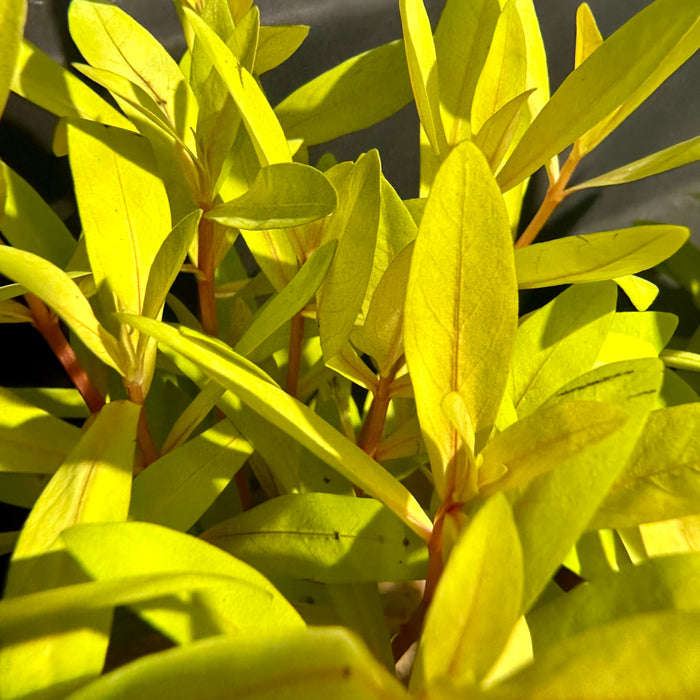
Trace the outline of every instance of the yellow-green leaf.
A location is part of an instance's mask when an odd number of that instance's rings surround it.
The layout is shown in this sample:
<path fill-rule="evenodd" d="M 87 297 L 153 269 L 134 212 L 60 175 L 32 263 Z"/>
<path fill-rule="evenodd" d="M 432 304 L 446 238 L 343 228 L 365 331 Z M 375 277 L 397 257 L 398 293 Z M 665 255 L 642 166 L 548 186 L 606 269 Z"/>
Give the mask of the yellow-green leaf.
<path fill-rule="evenodd" d="M 260 35 L 258 48 L 255 60 L 254 72 L 258 75 L 277 67 L 293 55 L 306 38 L 309 32 L 309 27 L 302 25 L 278 25 L 260 27 Z"/>
<path fill-rule="evenodd" d="M 254 78 L 242 65 L 228 47 L 202 19 L 188 8 L 183 8 L 188 20 L 223 80 L 240 112 L 260 163 L 264 166 L 279 163 L 291 162 L 291 156 L 285 135 L 275 114 Z"/>
<path fill-rule="evenodd" d="M 436 52 L 429 18 L 422 0 L 399 0 L 399 5 L 401 17 L 408 68 L 414 96 L 420 120 L 435 154 L 444 160 L 449 150 L 440 110 L 440 88 Z"/>
<path fill-rule="evenodd" d="M 8 389 L 0 388 L 0 472 L 16 472 L 53 474 L 80 437 L 80 430 L 39 408 L 26 402 Z"/>
<path fill-rule="evenodd" d="M 21 48 L 22 37 L 27 13 L 27 0 L 7 0 L 0 5 L 0 115 L 4 111 L 5 105 L 10 92 L 12 82 Z"/>
<path fill-rule="evenodd" d="M 613 115 L 612 123 L 606 122 L 605 133 L 609 132 L 625 117 L 664 79 L 693 53 L 700 43 L 700 22 L 696 0 L 656 0 L 615 32 L 583 63 L 568 76 L 536 118 L 499 174 L 498 181 L 504 191 L 513 187 L 608 116 Z"/>
<path fill-rule="evenodd" d="M 410 492 L 377 463 L 307 407 L 280 389 L 256 366 L 249 363 L 221 343 L 184 328 L 178 329 L 145 318 L 127 317 L 128 322 L 138 329 L 158 339 L 159 343 L 171 348 L 196 364 L 205 373 L 230 390 L 258 414 L 294 438 L 310 451 L 363 489 L 383 502 L 421 537 L 428 538 L 432 527 L 431 522 Z"/>
<path fill-rule="evenodd" d="M 583 282 L 590 282 L 617 278 L 651 268 L 673 255 L 688 240 L 689 232 L 685 227 L 666 225 L 649 225 L 600 233 L 580 235 L 539 243 L 516 249 L 515 260 L 519 288 L 524 289 Z"/>
<path fill-rule="evenodd" d="M 394 41 L 353 57 L 301 86 L 278 105 L 275 111 L 288 137 L 303 139 L 306 146 L 324 143 L 338 137 L 370 126 L 387 118 L 411 101 L 411 87 L 406 64 L 406 57 L 402 41 Z"/>
<path fill-rule="evenodd" d="M 441 409 L 442 398 L 453 390 L 461 394 L 474 427 L 477 443 L 483 442 L 494 422 L 505 386 L 517 322 L 517 297 L 509 221 L 502 197 L 483 154 L 470 142 L 464 142 L 454 149 L 437 174 L 416 239 L 407 291 L 404 326 L 404 346 L 416 398 L 419 417 L 431 460 L 437 490 L 443 498 L 456 486 L 454 479 L 465 476 L 445 473 L 460 446 L 456 430 Z"/>
<path fill-rule="evenodd" d="M 105 313 L 116 311 L 142 312 L 149 272 L 156 256 L 171 229 L 168 200 L 148 144 L 143 138 L 124 131 L 86 122 L 69 125 L 68 137 L 71 165 L 80 215 L 92 270 Z"/>
<path fill-rule="evenodd" d="M 502 652 L 520 615 L 523 577 L 522 551 L 511 508 L 503 495 L 497 494 L 491 498 L 471 517 L 468 525 L 453 548 L 429 609 L 410 686 L 411 690 L 423 696 L 436 681 L 446 678 L 459 685 L 473 683 L 482 679 Z"/>
<path fill-rule="evenodd" d="M 588 4 L 584 2 L 578 7 L 576 17 L 576 34 L 575 67 L 577 67 L 585 61 L 603 42 L 603 38 L 599 31 L 593 14 Z"/>
<path fill-rule="evenodd" d="M 63 271 L 45 259 L 28 252 L 1 245 L 0 250 L 0 273 L 16 281 L 29 291 L 44 301 L 76 334 L 85 345 L 101 360 L 123 374 L 122 363 L 116 339 L 105 330 L 97 320 L 88 301 L 73 280 Z"/>
<path fill-rule="evenodd" d="M 191 130 L 196 124 L 197 107 L 195 99 L 178 66 L 165 49 L 150 33 L 122 10 L 114 5 L 86 0 L 76 0 L 70 4 L 68 17 L 71 34 L 82 54 L 92 66 L 113 72 L 126 78 L 144 90 L 157 104 L 167 120 L 186 143 L 193 144 Z"/>
<path fill-rule="evenodd" d="M 410 696 L 397 680 L 374 658 L 358 638 L 346 629 L 338 627 L 323 627 L 274 633 L 252 637 L 222 637 L 197 642 L 184 647 L 152 655 L 122 668 L 85 687 L 82 691 L 71 696 L 71 700 L 114 700 L 126 698 L 166 696 L 172 700 L 198 700 L 202 698 L 245 697 L 255 700 L 272 700 L 279 697 L 282 688 L 284 700 L 327 700 L 332 697 L 342 700 L 409 700 Z"/>
<path fill-rule="evenodd" d="M 322 173 L 310 166 L 299 163 L 280 163 L 261 168 L 247 193 L 235 199 L 224 203 L 207 212 L 206 217 L 230 227 L 252 230 L 283 228 L 305 224 L 329 215 L 337 207 L 337 195 L 332 185 Z"/>

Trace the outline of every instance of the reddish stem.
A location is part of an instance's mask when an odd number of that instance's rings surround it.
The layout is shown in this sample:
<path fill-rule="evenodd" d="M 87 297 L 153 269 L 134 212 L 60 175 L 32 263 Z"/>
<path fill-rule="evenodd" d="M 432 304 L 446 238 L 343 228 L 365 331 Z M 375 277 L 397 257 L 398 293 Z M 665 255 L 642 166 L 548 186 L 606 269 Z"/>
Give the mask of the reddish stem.
<path fill-rule="evenodd" d="M 357 444 L 362 449 L 370 456 L 374 456 L 381 439 L 385 424 L 387 411 L 391 398 L 391 393 L 390 389 L 394 378 L 393 375 L 387 377 L 380 377 L 379 381 L 375 390 L 370 408 L 364 420 L 358 436 Z"/>
<path fill-rule="evenodd" d="M 198 236 L 198 266 L 199 270 L 198 281 L 198 292 L 200 312 L 200 320 L 204 333 L 216 337 L 218 333 L 218 329 L 215 294 L 215 270 L 214 247 L 214 233 L 213 222 L 206 218 L 202 218 L 199 225 Z"/>
<path fill-rule="evenodd" d="M 304 327 L 305 321 L 302 314 L 298 313 L 292 318 L 291 325 L 287 370 L 285 386 L 285 391 L 290 395 L 296 397 L 298 392 L 298 383 L 301 365 L 302 348 L 304 333 Z"/>
<path fill-rule="evenodd" d="M 555 209 L 569 193 L 565 188 L 581 158 L 575 145 L 560 172 L 559 178 L 550 185 L 539 209 L 523 233 L 515 243 L 515 248 L 525 247 L 533 242 Z"/>
<path fill-rule="evenodd" d="M 92 383 L 89 377 L 80 363 L 72 347 L 68 342 L 61 329 L 58 317 L 53 313 L 46 304 L 33 294 L 26 294 L 25 298 L 33 316 L 33 325 L 47 342 L 92 413 L 99 411 L 105 403 L 104 399 Z"/>

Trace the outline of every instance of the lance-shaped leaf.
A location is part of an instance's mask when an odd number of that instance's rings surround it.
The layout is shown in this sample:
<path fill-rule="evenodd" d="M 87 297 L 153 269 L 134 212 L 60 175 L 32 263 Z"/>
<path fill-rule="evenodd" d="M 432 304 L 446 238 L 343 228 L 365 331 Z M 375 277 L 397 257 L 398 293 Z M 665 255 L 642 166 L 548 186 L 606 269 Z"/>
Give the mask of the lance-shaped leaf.
<path fill-rule="evenodd" d="M 155 697 L 162 692 L 174 700 L 197 700 L 203 697 L 246 696 L 252 700 L 269 700 L 280 695 L 280 689 L 284 689 L 285 700 L 326 700 L 330 697 L 370 700 L 409 700 L 409 695 L 399 682 L 376 661 L 358 638 L 347 630 L 339 627 L 324 627 L 282 632 L 251 638 L 222 637 L 198 642 L 185 647 L 156 654 L 124 667 L 75 693 L 70 700 L 86 700 L 97 697 L 106 700 L 128 697 Z"/>
<path fill-rule="evenodd" d="M 375 360 L 380 375 L 387 377 L 391 369 L 403 354 L 403 329 L 406 288 L 409 277 L 413 247 L 412 242 L 400 252 L 389 266 L 377 286 L 370 305 L 361 334 L 361 348 Z"/>
<path fill-rule="evenodd" d="M 12 84 L 13 91 L 56 116 L 74 119 L 85 119 L 115 126 L 128 130 L 135 131 L 135 127 L 119 112 L 71 72 L 56 62 L 25 39 L 22 44 Z"/>
<path fill-rule="evenodd" d="M 207 212 L 206 218 L 212 219 L 230 227 L 254 230 L 291 227 L 307 223 L 331 214 L 337 205 L 337 196 L 333 187 L 324 175 L 313 167 L 299 163 L 279 163 L 260 169 L 248 192 L 233 200 L 222 204 Z"/>
<path fill-rule="evenodd" d="M 487 57 L 500 12 L 499 0 L 477 0 L 466 2 L 459 0 L 448 0 L 442 12 L 435 34 L 435 43 L 440 83 L 440 95 L 447 139 L 452 146 L 471 136 L 471 124 L 472 106 L 476 85 Z"/>
<path fill-rule="evenodd" d="M 700 610 L 700 597 L 698 583 L 700 579 L 700 553 L 687 554 L 650 559 L 632 567 L 624 567 L 618 572 L 610 573 L 573 590 L 567 595 L 537 609 L 528 619 L 533 638 L 537 651 L 558 645 L 566 639 L 589 629 L 635 614 L 672 609 L 679 610 Z"/>
<path fill-rule="evenodd" d="M 53 474 L 80 437 L 80 430 L 41 409 L 25 401 L 8 389 L 0 388 L 0 471 Z"/>
<path fill-rule="evenodd" d="M 576 19 L 576 38 L 575 61 L 575 67 L 577 67 L 585 61 L 603 42 L 603 38 L 598 29 L 596 21 L 590 8 L 587 3 L 583 3 L 577 8 Z"/>
<path fill-rule="evenodd" d="M 84 576 L 69 559 L 60 540 L 61 532 L 77 523 L 121 520 L 126 517 L 130 496 L 137 423 L 140 407 L 128 402 L 114 402 L 104 407 L 45 488 L 29 516 L 13 554 L 5 592 L 8 598 L 85 580 Z M 69 634 L 58 636 L 47 635 L 23 644 L 0 649 L 0 670 L 4 697 L 14 698 L 44 691 L 57 684 L 63 692 L 78 686 L 88 678 L 99 675 L 104 663 L 111 623 L 111 610 L 85 613 L 80 626 Z"/>
<path fill-rule="evenodd" d="M 182 9 L 224 82 L 238 108 L 261 165 L 290 162 L 291 156 L 284 133 L 276 116 L 253 76 L 247 71 L 228 47 L 206 23 L 203 19 L 188 8 Z"/>
<path fill-rule="evenodd" d="M 309 32 L 309 27 L 304 25 L 277 25 L 260 27 L 259 43 L 255 59 L 254 74 L 259 75 L 275 68 L 292 56 L 305 40 Z"/>
<path fill-rule="evenodd" d="M 155 258 L 171 227 L 168 201 L 162 181 L 156 174 L 156 167 L 145 139 L 123 131 L 83 122 L 78 125 L 69 125 L 68 137 L 71 165 L 82 225 L 93 274 L 105 311 L 119 311 L 142 312 L 149 272 Z"/>
<path fill-rule="evenodd" d="M 655 175 L 700 160 L 700 137 L 695 137 L 662 150 L 609 172 L 569 188 L 572 191 L 593 187 L 607 186 L 628 183 Z"/>
<path fill-rule="evenodd" d="M 697 643 L 697 627 L 700 622 L 700 611 L 664 611 L 631 616 L 617 622 L 588 630 L 565 641 L 541 654 L 533 664 L 484 695 L 489 700 L 512 698 L 522 699 L 575 697 L 579 700 L 602 700 L 630 698 L 649 700 L 661 697 L 690 698 L 695 694 L 700 682 L 700 667 Z"/>
<path fill-rule="evenodd" d="M 443 397 L 450 392 L 461 393 L 478 442 L 483 441 L 495 420 L 505 386 L 517 321 L 517 297 L 510 228 L 503 200 L 484 157 L 473 143 L 465 142 L 454 149 L 438 173 L 422 219 L 414 249 L 407 292 L 404 326 L 404 346 L 416 398 L 419 417 L 431 460 L 437 490 L 443 499 L 454 485 L 446 482 L 446 468 L 457 452 L 458 440 L 456 430 L 441 409 Z"/>
<path fill-rule="evenodd" d="M 134 481 L 130 510 L 130 519 L 156 523 L 181 531 L 187 531 L 216 499 L 254 450 L 227 421 L 222 421 L 212 428 L 161 457 L 140 473 Z"/>
<path fill-rule="evenodd" d="M 4 163 L 0 163 L 6 190 L 4 215 L 0 220 L 0 228 L 4 237 L 12 246 L 31 252 L 44 258 L 62 268 L 66 266 L 76 247 L 76 241 L 61 220 L 49 206 L 28 183 Z"/>
<path fill-rule="evenodd" d="M 27 11 L 27 3 L 23 0 L 9 0 L 0 6 L 0 115 L 4 111 L 5 105 L 8 98 L 16 65 L 21 49 L 21 45 Z"/>
<path fill-rule="evenodd" d="M 502 464 L 508 470 L 499 480 L 479 490 L 486 494 L 499 490 L 516 489 L 521 488 L 538 476 L 553 469 L 566 459 L 609 436 L 625 424 L 629 416 L 623 408 L 602 402 L 572 401 L 540 409 L 526 418 L 515 423 L 489 441 L 479 456 L 479 471 L 489 473 Z"/>
<path fill-rule="evenodd" d="M 646 279 L 635 275 L 621 276 L 613 279 L 625 293 L 638 311 L 646 311 L 658 296 L 659 292 L 659 287 Z"/>
<path fill-rule="evenodd" d="M 41 299 L 64 321 L 93 354 L 110 366 L 122 373 L 120 354 L 116 339 L 103 328 L 97 320 L 88 301 L 74 281 L 62 270 L 43 258 L 28 252 L 2 245 L 0 249 L 0 273 L 14 280 Z"/>
<path fill-rule="evenodd" d="M 523 611 L 527 610 L 585 529 L 614 482 L 627 464 L 661 385 L 663 375 L 660 360 L 645 359 L 606 365 L 579 377 L 554 395 L 544 406 L 571 401 L 590 400 L 621 404 L 630 417 L 626 424 L 614 433 L 563 461 L 555 468 L 529 484 L 518 496 L 513 508 L 523 548 L 525 572 Z M 557 528 L 537 527 L 535 522 L 557 522 Z"/>
<path fill-rule="evenodd" d="M 316 250 L 287 285 L 267 302 L 251 322 L 243 335 L 235 345 L 235 350 L 242 355 L 248 356 L 278 329 L 303 309 L 313 296 L 325 277 L 337 246 L 337 241 L 330 241 Z"/>
<path fill-rule="evenodd" d="M 515 0 L 510 0 L 504 6 L 499 16 L 486 59 L 475 89 L 471 114 L 472 129 L 476 134 L 487 121 L 505 105 L 525 91 L 527 76 L 527 55 L 525 35 Z"/>
<path fill-rule="evenodd" d="M 700 24 L 695 0 L 656 0 L 624 25 L 610 37 L 583 63 L 568 76 L 536 118 L 499 174 L 498 181 L 504 191 L 514 186 L 622 106 L 620 111 L 606 129 L 606 134 L 632 111 L 663 80 L 697 50 L 700 40 Z"/>
<path fill-rule="evenodd" d="M 77 389 L 45 387 L 12 388 L 13 394 L 22 400 L 35 406 L 59 418 L 65 418 L 84 419 L 89 417 L 90 413 Z"/>
<path fill-rule="evenodd" d="M 628 467 L 614 484 L 591 525 L 592 528 L 622 528 L 643 523 L 673 519 L 697 513 L 700 494 L 698 475 L 700 468 L 700 405 L 691 403 L 654 411 L 649 416 L 642 435 Z"/>
<path fill-rule="evenodd" d="M 370 126 L 387 118 L 409 103 L 412 97 L 403 41 L 394 41 L 353 57 L 301 86 L 278 105 L 275 111 L 288 137 L 303 139 L 306 146 L 320 144 Z"/>
<path fill-rule="evenodd" d="M 504 496 L 497 494 L 483 504 L 472 518 L 451 553 L 428 612 L 410 688 L 422 696 L 439 679 L 448 678 L 458 685 L 473 683 L 483 678 L 502 652 L 520 615 L 523 575 L 522 551 L 512 512 Z"/>
<path fill-rule="evenodd" d="M 147 92 L 158 105 L 163 114 L 181 138 L 192 143 L 193 136 L 190 129 L 196 126 L 197 104 L 177 64 L 162 45 L 145 29 L 118 7 L 109 4 L 92 2 L 88 0 L 77 0 L 71 3 L 68 14 L 69 25 L 72 37 L 82 54 L 92 66 L 113 72 L 126 78 Z"/>
<path fill-rule="evenodd" d="M 520 325 L 516 335 L 511 370 L 508 379 L 508 391 L 518 414 L 522 418 L 529 414 L 566 383 L 592 369 L 608 334 L 614 317 L 617 300 L 617 291 L 614 283 L 608 281 L 585 285 L 574 285 L 563 292 L 552 301 L 526 318 Z"/>
<path fill-rule="evenodd" d="M 580 235 L 539 243 L 516 249 L 515 260 L 519 288 L 523 289 L 611 279 L 639 272 L 657 265 L 677 251 L 688 238 L 689 232 L 685 227 L 665 225 L 650 225 L 592 234 Z"/>
<path fill-rule="evenodd" d="M 350 335 L 356 318 L 361 309 L 372 270 L 375 247 L 380 218 L 381 195 L 380 182 L 380 159 L 375 149 L 359 158 L 339 195 L 340 204 L 329 223 L 326 233 L 326 240 L 338 239 L 338 248 L 325 280 L 318 293 L 318 317 L 324 358 L 330 359 L 340 351 Z"/>
<path fill-rule="evenodd" d="M 368 493 L 383 502 L 420 536 L 427 540 L 432 529 L 431 522 L 410 492 L 364 452 L 321 419 L 309 408 L 284 392 L 256 366 L 248 362 L 221 343 L 184 328 L 178 329 L 147 319 L 129 316 L 124 319 L 138 329 L 158 339 L 160 343 L 174 350 L 196 364 L 200 370 L 233 392 L 253 410 L 294 438 L 311 452 Z"/>
<path fill-rule="evenodd" d="M 423 541 L 417 537 L 386 507 L 374 500 L 320 493 L 306 493 L 278 497 L 211 528 L 201 535 L 203 539 L 230 553 L 271 577 L 310 579 L 330 583 L 353 583 L 388 580 L 394 581 L 419 579 L 424 576 L 427 564 L 427 550 Z"/>
<path fill-rule="evenodd" d="M 94 580 L 114 580 L 135 575 L 190 572 L 204 574 L 218 574 L 231 577 L 231 585 L 200 592 L 205 607 L 212 619 L 208 625 L 191 613 L 186 604 L 191 594 L 184 592 L 174 597 L 185 602 L 185 611 L 176 605 L 157 607 L 147 603 L 136 603 L 130 607 L 152 625 L 180 644 L 186 644 L 195 639 L 217 633 L 256 629 L 261 630 L 304 625 L 299 615 L 265 577 L 244 563 L 194 537 L 149 523 L 130 522 L 78 527 L 64 533 L 63 539 L 70 554 Z"/>
<path fill-rule="evenodd" d="M 408 68 L 415 101 L 421 124 L 436 155 L 441 158 L 445 158 L 449 150 L 440 111 L 440 88 L 436 52 L 429 18 L 422 0 L 400 0 L 399 4 Z"/>

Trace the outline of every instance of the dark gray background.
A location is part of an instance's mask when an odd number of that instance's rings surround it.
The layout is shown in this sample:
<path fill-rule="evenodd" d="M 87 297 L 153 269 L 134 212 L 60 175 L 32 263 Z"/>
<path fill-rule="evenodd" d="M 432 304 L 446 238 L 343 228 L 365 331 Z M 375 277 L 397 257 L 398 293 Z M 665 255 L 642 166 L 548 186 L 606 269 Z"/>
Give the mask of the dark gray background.
<path fill-rule="evenodd" d="M 281 67 L 264 76 L 264 86 L 273 105 L 302 83 L 357 53 L 401 36 L 398 0 L 258 0 L 264 24 L 303 23 L 311 26 L 309 37 L 297 53 Z M 577 193 L 564 203 L 543 234 L 547 236 L 598 231 L 628 226 L 640 219 L 688 225 L 700 240 L 700 202 L 693 196 L 700 192 L 700 165 L 693 165 L 637 183 Z M 700 58 L 696 56 L 670 79 L 598 149 L 582 162 L 573 181 L 582 181 L 660 149 L 700 134 Z M 18 99 L 11 100 L 0 131 L 0 155 L 24 174 L 63 215 L 71 214 L 70 196 L 63 181 L 67 171 L 64 163 L 52 162 L 49 152 L 52 119 Z M 418 176 L 417 151 L 417 118 L 412 104 L 380 125 L 343 138 L 314 151 L 315 156 L 325 149 L 333 151 L 339 159 L 351 159 L 370 148 L 379 147 L 386 175 L 404 197 L 416 196 Z M 556 87 L 572 68 L 575 37 L 575 13 L 580 0 L 535 0 L 548 53 L 552 88 Z M 30 0 L 26 35 L 56 59 L 65 63 L 79 58 L 66 32 L 67 0 Z M 171 0 L 119 0 L 118 4 L 149 28 L 175 56 L 181 54 L 184 44 Z M 606 37 L 634 14 L 650 4 L 650 0 L 588 0 L 603 33 Z M 535 177 L 524 219 L 541 198 L 545 182 Z M 426 0 L 434 24 L 445 0 Z"/>

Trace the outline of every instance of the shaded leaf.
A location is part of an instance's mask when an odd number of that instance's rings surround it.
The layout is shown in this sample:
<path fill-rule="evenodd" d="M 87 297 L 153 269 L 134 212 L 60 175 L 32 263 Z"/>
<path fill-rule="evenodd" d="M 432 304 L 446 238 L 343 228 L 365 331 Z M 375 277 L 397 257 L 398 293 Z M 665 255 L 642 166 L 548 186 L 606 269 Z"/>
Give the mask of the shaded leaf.
<path fill-rule="evenodd" d="M 0 249 L 0 273 L 14 280 L 41 299 L 64 321 L 93 354 L 105 363 L 122 373 L 120 354 L 115 338 L 106 331 L 97 320 L 88 301 L 73 280 L 59 268 L 39 256 L 3 245 Z"/>
<path fill-rule="evenodd" d="M 520 615 L 522 588 L 522 554 L 518 534 L 508 502 L 502 495 L 494 495 L 475 513 L 451 552 L 428 612 L 410 687 L 413 692 L 424 694 L 436 680 L 447 677 L 457 684 L 468 684 L 482 679 L 501 653 Z"/>
<path fill-rule="evenodd" d="M 28 183 L 4 163 L 0 163 L 0 167 L 6 188 L 6 194 L 4 214 L 0 221 L 0 226 L 4 239 L 13 246 L 41 256 L 61 268 L 65 267 L 75 250 L 76 242 L 62 221 Z"/>
<path fill-rule="evenodd" d="M 700 489 L 698 483 L 698 472 L 700 468 L 700 404 L 693 403 L 661 409 L 650 413 L 642 434 L 629 465 L 613 485 L 590 527 L 595 528 L 620 528 L 697 514 L 700 501 Z"/>
<path fill-rule="evenodd" d="M 321 172 L 309 166 L 298 163 L 278 163 L 261 169 L 247 192 L 234 200 L 221 204 L 206 213 L 206 218 L 215 220 L 227 226 L 252 230 L 275 228 L 284 228 L 304 224 L 326 216 L 334 211 L 337 205 L 337 196 L 333 187 Z"/>
<path fill-rule="evenodd" d="M 105 676 L 72 696 L 71 700 L 84 700 L 97 697 L 107 700 L 129 697 L 152 697 L 163 693 L 173 700 L 197 700 L 204 697 L 240 696 L 244 694 L 253 700 L 272 700 L 280 697 L 280 688 L 284 689 L 285 700 L 326 700 L 331 696 L 343 700 L 408 700 L 408 694 L 396 679 L 386 672 L 354 635 L 342 628 L 326 627 L 283 632 L 250 638 L 222 637 L 198 642 L 185 647 L 156 654 Z"/>
<path fill-rule="evenodd" d="M 496 417 L 505 385 L 517 320 L 517 305 L 510 230 L 505 205 L 484 157 L 472 143 L 465 142 L 454 149 L 438 173 L 419 230 L 414 249 L 406 298 L 404 329 L 404 346 L 416 398 L 418 414 L 430 457 L 437 490 L 442 498 L 458 486 L 465 473 L 445 473 L 458 450 L 458 435 L 441 408 L 443 397 L 454 390 L 462 395 L 479 444 L 487 436 Z"/>
<path fill-rule="evenodd" d="M 580 282 L 589 282 L 617 278 L 651 268 L 675 253 L 688 238 L 688 230 L 682 227 L 666 225 L 650 225 L 593 234 L 580 235 L 539 243 L 516 249 L 515 260 L 519 288 L 524 289 L 550 286 Z"/>
<path fill-rule="evenodd" d="M 244 563 L 198 539 L 154 524 L 131 522 L 75 527 L 61 536 L 68 550 L 90 577 L 99 581 L 114 580 L 138 575 L 171 573 L 214 574 L 230 578 L 225 584 L 201 593 L 205 608 L 198 617 L 189 604 L 191 593 L 187 591 L 177 592 L 174 597 L 185 605 L 155 606 L 146 602 L 129 606 L 153 626 L 180 644 L 187 644 L 195 639 L 216 634 L 255 629 L 260 631 L 303 625 L 301 618 L 267 579 Z M 203 611 L 210 614 L 209 625 Z"/>
<path fill-rule="evenodd" d="M 338 137 L 370 126 L 387 118 L 409 103 L 412 97 L 403 42 L 393 41 L 355 56 L 304 84 L 276 106 L 275 111 L 289 139 L 302 138 L 306 146 L 324 143 Z"/>
<path fill-rule="evenodd" d="M 504 191 L 514 186 L 622 106 L 622 111 L 615 116 L 616 125 L 671 72 L 696 50 L 700 41 L 700 27 L 695 0 L 657 0 L 636 15 L 610 37 L 583 63 L 568 76 L 536 118 L 499 174 L 498 181 Z M 660 65 L 663 75 L 656 79 Z M 612 124 L 604 130 L 609 133 Z"/>
<path fill-rule="evenodd" d="M 152 522 L 182 531 L 187 531 L 216 499 L 253 451 L 252 447 L 225 420 L 161 457 L 138 475 L 134 481 L 129 515 L 131 520 Z"/>
<path fill-rule="evenodd" d="M 79 439 L 81 434 L 79 429 L 53 416 L 42 409 L 30 404 L 8 389 L 0 388 L 0 471 L 53 474 Z"/>
<path fill-rule="evenodd" d="M 424 575 L 427 562 L 427 548 L 389 509 L 374 500 L 319 493 L 304 493 L 277 497 L 207 530 L 201 537 L 248 563 L 269 576 L 300 578 L 332 583 L 356 583 L 368 581 L 421 579 Z"/>
<path fill-rule="evenodd" d="M 518 414 L 521 418 L 532 412 L 559 388 L 592 368 L 609 332 L 614 317 L 617 299 L 616 286 L 610 281 L 584 285 L 574 285 L 563 292 L 550 302 L 527 317 L 520 325 L 516 335 L 510 373 L 508 379 L 508 391 Z"/>

